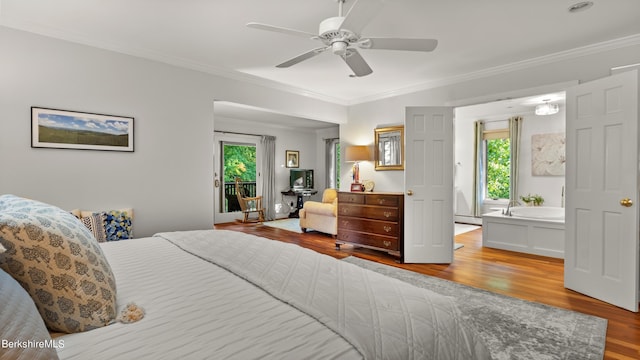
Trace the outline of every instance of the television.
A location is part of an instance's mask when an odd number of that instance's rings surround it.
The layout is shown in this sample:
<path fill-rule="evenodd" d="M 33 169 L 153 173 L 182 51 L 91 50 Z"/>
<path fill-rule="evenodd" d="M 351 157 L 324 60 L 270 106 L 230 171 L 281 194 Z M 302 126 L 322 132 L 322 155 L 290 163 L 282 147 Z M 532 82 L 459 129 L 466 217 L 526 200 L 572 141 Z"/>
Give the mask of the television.
<path fill-rule="evenodd" d="M 296 190 L 314 189 L 314 170 L 310 169 L 290 169 L 290 188 L 295 191 Z"/>

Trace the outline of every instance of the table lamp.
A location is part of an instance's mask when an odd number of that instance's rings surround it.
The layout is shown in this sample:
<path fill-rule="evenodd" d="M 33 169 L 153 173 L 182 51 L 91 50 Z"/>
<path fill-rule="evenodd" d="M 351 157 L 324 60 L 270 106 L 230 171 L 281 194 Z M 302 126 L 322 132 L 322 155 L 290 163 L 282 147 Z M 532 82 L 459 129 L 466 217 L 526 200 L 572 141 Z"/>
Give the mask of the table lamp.
<path fill-rule="evenodd" d="M 362 191 L 362 184 L 360 184 L 359 173 L 359 162 L 364 161 L 370 160 L 370 153 L 369 146 L 350 146 L 346 147 L 345 160 L 347 162 L 354 162 L 353 169 L 353 182 L 351 186 L 351 191 Z"/>

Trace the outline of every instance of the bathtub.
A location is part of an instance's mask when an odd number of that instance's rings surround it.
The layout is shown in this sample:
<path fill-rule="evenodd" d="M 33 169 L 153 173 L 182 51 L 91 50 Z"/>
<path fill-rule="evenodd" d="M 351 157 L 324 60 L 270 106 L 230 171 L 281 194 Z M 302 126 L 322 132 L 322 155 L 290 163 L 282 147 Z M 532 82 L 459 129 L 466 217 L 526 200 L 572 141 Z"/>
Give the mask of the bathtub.
<path fill-rule="evenodd" d="M 529 207 L 514 207 L 510 209 L 512 217 L 535 219 L 546 220 L 560 220 L 564 221 L 565 212 L 563 208 L 556 207 L 538 206 L 533 206 Z"/>
<path fill-rule="evenodd" d="M 565 227 L 564 222 L 564 208 L 550 207 L 512 207 L 511 216 L 503 215 L 501 210 L 489 213 L 483 215 L 482 223 L 483 239 L 483 246 L 487 247 L 558 258 L 564 258 Z"/>

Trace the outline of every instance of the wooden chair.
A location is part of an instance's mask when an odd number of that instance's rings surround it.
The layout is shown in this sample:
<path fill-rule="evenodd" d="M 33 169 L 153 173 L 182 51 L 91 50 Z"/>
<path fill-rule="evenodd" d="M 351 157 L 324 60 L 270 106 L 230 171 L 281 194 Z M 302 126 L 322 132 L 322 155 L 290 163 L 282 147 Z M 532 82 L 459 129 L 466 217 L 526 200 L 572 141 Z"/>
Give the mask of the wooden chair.
<path fill-rule="evenodd" d="M 257 213 L 258 217 L 257 222 L 264 222 L 264 209 L 262 205 L 262 196 L 251 197 L 247 197 L 247 192 L 240 180 L 240 178 L 236 178 L 235 183 L 236 196 L 240 205 L 241 211 L 243 214 L 243 218 L 242 222 L 246 223 L 250 222 L 249 215 L 251 213 Z"/>

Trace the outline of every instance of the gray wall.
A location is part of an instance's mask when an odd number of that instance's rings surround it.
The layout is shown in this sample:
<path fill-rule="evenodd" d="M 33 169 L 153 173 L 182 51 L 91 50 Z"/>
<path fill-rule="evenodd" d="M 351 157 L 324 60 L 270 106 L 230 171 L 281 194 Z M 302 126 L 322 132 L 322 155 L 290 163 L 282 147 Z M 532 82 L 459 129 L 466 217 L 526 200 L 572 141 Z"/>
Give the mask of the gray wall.
<path fill-rule="evenodd" d="M 227 100 L 309 118 L 333 122 L 346 121 L 346 109 L 340 106 L 288 93 L 117 53 L 0 27 L 0 165 L 0 194 L 10 193 L 50 203 L 65 209 L 107 209 L 125 207 L 134 207 L 134 233 L 135 237 L 148 236 L 160 231 L 211 228 L 213 221 L 213 134 L 214 128 L 213 99 Z M 30 106 L 128 116 L 135 117 L 135 149 L 134 153 L 30 148 Z"/>
<path fill-rule="evenodd" d="M 521 97 L 565 90 L 548 86 L 575 81 L 587 81 L 608 76 L 612 67 L 640 63 L 640 45 L 628 45 L 622 44 L 618 46 L 603 46 L 598 50 L 592 50 L 589 55 L 579 51 L 580 56 L 564 55 L 555 61 L 552 57 L 530 62 L 536 65 L 500 71 L 490 72 L 495 74 L 453 84 L 355 105 L 349 107 L 348 123 L 340 126 L 341 143 L 345 146 L 352 144 L 361 145 L 373 143 L 373 130 L 377 127 L 392 123 L 404 123 L 405 108 L 409 106 L 463 106 L 488 102 L 507 97 Z M 370 163 L 361 168 L 361 178 L 375 180 L 377 191 L 404 191 L 404 173 L 400 171 L 375 171 Z M 351 182 L 350 175 L 351 164 L 342 163 L 341 189 L 346 191 Z"/>

